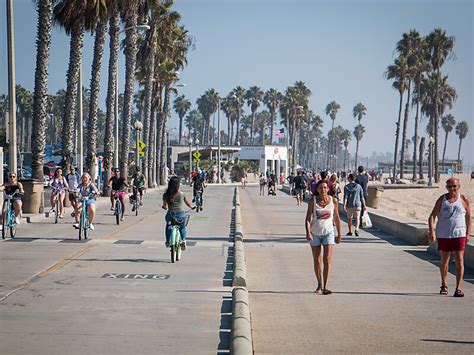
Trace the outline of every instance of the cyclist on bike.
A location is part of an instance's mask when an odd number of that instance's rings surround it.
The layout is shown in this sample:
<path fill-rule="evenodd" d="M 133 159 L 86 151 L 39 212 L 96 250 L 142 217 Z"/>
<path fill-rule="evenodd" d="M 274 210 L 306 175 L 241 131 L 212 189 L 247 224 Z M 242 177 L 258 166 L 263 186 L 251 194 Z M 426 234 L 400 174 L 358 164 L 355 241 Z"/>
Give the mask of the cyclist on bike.
<path fill-rule="evenodd" d="M 60 211 L 55 211 L 59 213 L 59 218 L 63 219 L 64 207 L 64 202 L 66 191 L 68 188 L 68 183 L 66 179 L 62 174 L 62 168 L 57 168 L 52 179 L 49 184 L 53 189 L 51 196 L 51 206 L 50 213 L 53 213 L 55 210 L 56 199 L 60 198 L 59 199 L 59 205 Z"/>
<path fill-rule="evenodd" d="M 114 204 L 115 194 L 119 194 L 118 195 L 122 208 L 121 221 L 124 221 L 125 205 L 124 201 L 125 195 L 126 190 L 129 186 L 125 178 L 120 176 L 120 171 L 117 167 L 114 171 L 115 175 L 109 179 L 109 186 L 112 190 L 110 198 L 111 200 L 111 210 L 114 211 Z"/>
<path fill-rule="evenodd" d="M 133 189 L 133 197 L 134 197 L 137 191 L 137 189 L 140 196 L 140 205 L 143 205 L 143 192 L 145 188 L 146 184 L 145 176 L 141 173 L 141 170 L 138 166 L 135 168 L 135 172 L 132 178 L 131 184 Z M 132 206 L 132 211 L 134 211 L 136 206 Z"/>
<path fill-rule="evenodd" d="M 205 180 L 201 173 L 200 169 L 198 169 L 197 174 L 193 177 L 192 181 L 193 193 L 193 204 L 195 201 L 196 195 L 199 191 L 201 194 L 201 209 L 202 211 L 203 201 L 203 193 L 205 186 L 206 188 Z"/>
<path fill-rule="evenodd" d="M 91 182 L 91 178 L 88 173 L 84 173 L 81 178 L 81 184 L 79 184 L 76 191 L 84 198 L 88 198 L 84 202 L 86 205 L 89 218 L 89 227 L 93 232 L 94 228 L 93 223 L 95 215 L 96 206 L 95 205 L 95 196 L 99 194 L 97 187 Z M 72 225 L 75 229 L 79 228 L 79 217 L 81 212 L 82 206 L 79 200 L 76 205 L 75 217 L 76 223 Z"/>
<path fill-rule="evenodd" d="M 70 172 L 70 173 L 66 175 L 66 179 L 68 183 L 69 191 L 69 195 L 68 197 L 72 207 L 73 207 L 73 211 L 71 214 L 72 217 L 76 216 L 75 215 L 76 206 L 77 202 L 76 196 L 74 192 L 77 188 L 81 181 L 81 180 L 80 176 L 75 167 L 71 167 Z"/>
<path fill-rule="evenodd" d="M 169 247 L 172 226 L 171 223 L 173 219 L 175 219 L 180 222 L 180 232 L 182 239 L 181 247 L 185 250 L 186 244 L 186 232 L 185 219 L 186 215 L 183 208 L 183 201 L 190 209 L 195 207 L 188 201 L 183 192 L 180 191 L 180 186 L 179 177 L 173 176 L 169 180 L 167 189 L 163 196 L 163 201 L 162 208 L 168 211 L 165 216 L 166 226 L 166 247 Z"/>
<path fill-rule="evenodd" d="M 23 186 L 20 182 L 17 181 L 17 177 L 15 173 L 10 173 L 8 176 L 8 181 L 4 184 L 0 186 L 0 190 L 2 190 L 8 195 L 13 195 L 12 202 L 12 206 L 15 212 L 16 224 L 20 224 L 19 216 L 21 215 L 22 199 L 24 193 Z M 7 200 L 5 200 L 3 205 L 2 214 L 4 214 L 6 208 L 6 204 Z M 14 193 L 17 191 L 18 189 L 18 193 Z"/>

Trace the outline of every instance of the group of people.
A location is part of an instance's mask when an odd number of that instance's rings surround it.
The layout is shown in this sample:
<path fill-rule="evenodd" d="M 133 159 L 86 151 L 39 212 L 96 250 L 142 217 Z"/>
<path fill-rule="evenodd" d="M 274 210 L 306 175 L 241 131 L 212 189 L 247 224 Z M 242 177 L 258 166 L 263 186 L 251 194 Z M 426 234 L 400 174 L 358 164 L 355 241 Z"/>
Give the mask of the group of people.
<path fill-rule="evenodd" d="M 265 173 L 260 173 L 259 180 L 259 194 L 263 196 L 265 195 L 265 187 L 267 187 L 267 194 L 270 195 L 276 196 L 276 191 L 277 177 L 273 170 L 268 169 Z"/>

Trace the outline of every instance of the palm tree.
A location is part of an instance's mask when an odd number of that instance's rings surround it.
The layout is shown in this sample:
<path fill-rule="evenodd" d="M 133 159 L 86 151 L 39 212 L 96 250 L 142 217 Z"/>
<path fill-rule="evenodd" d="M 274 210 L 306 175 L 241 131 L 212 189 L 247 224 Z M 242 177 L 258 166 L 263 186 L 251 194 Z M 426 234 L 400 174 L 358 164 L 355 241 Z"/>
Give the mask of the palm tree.
<path fill-rule="evenodd" d="M 462 167 L 460 167 L 461 162 L 460 158 L 462 141 L 467 135 L 469 129 L 468 125 L 466 121 L 460 121 L 456 126 L 456 136 L 457 134 L 459 138 L 458 157 L 458 170 L 459 168 L 461 172 L 462 171 Z"/>
<path fill-rule="evenodd" d="M 118 98 L 116 97 L 117 91 L 117 75 L 118 65 L 119 43 L 120 22 L 118 9 L 109 7 L 108 11 L 110 15 L 109 26 L 109 52 L 108 79 L 106 103 L 106 110 L 103 163 L 104 167 L 104 181 L 109 181 L 111 174 L 112 165 L 113 161 L 114 145 L 120 142 L 114 142 L 115 103 Z M 104 195 L 108 195 L 108 184 L 104 184 L 103 191 Z"/>
<path fill-rule="evenodd" d="M 182 135 L 183 118 L 190 109 L 191 107 L 191 102 L 187 99 L 186 99 L 185 95 L 182 95 L 177 97 L 174 101 L 174 109 L 177 114 L 178 114 L 179 118 L 179 135 L 178 144 L 181 145 L 183 133 Z"/>
<path fill-rule="evenodd" d="M 240 86 L 236 86 L 231 92 L 232 101 L 236 115 L 236 125 L 235 140 L 234 144 L 237 145 L 239 144 L 240 136 L 239 130 L 240 128 L 240 119 L 243 113 L 244 98 L 245 92 L 246 92 L 244 88 Z"/>
<path fill-rule="evenodd" d="M 440 69 L 445 62 L 453 56 L 452 52 L 455 41 L 455 36 L 446 36 L 446 31 L 436 27 L 426 38 L 430 55 L 431 66 L 432 66 L 434 72 L 440 77 Z M 438 147 L 438 130 L 439 118 L 442 114 L 437 108 L 434 112 L 433 120 L 434 134 L 435 141 L 434 150 L 435 174 L 435 182 L 439 182 L 439 170 Z M 436 87 L 434 95 L 436 103 L 438 100 L 439 91 L 440 87 Z"/>
<path fill-rule="evenodd" d="M 347 170 L 346 164 L 348 155 L 348 146 L 350 142 L 351 138 L 351 134 L 350 130 L 346 129 L 343 129 L 341 133 L 341 139 L 343 143 L 345 149 L 344 156 L 343 169 L 346 170 Z"/>
<path fill-rule="evenodd" d="M 233 99 L 231 94 L 229 94 L 224 98 L 223 98 L 220 105 L 222 110 L 226 116 L 227 118 L 228 124 L 227 131 L 228 129 L 227 138 L 227 145 L 231 145 L 231 141 L 233 136 L 234 129 L 233 131 L 233 126 L 237 116 L 235 108 L 233 105 Z"/>
<path fill-rule="evenodd" d="M 333 101 L 327 105 L 325 111 L 327 116 L 328 115 L 329 115 L 332 121 L 332 125 L 331 130 L 333 130 L 336 117 L 338 111 L 341 107 L 337 102 Z M 330 139 L 329 142 L 329 153 L 328 153 L 326 165 L 329 167 L 329 160 L 334 146 L 333 142 L 334 143 L 332 139 Z"/>
<path fill-rule="evenodd" d="M 255 86 L 253 86 L 246 91 L 245 96 L 244 96 L 247 101 L 247 105 L 250 107 L 251 111 L 251 116 L 250 139 L 250 144 L 253 145 L 254 143 L 255 116 L 256 111 L 260 105 L 260 103 L 263 98 L 264 93 L 259 87 Z"/>
<path fill-rule="evenodd" d="M 446 149 L 447 145 L 448 135 L 453 129 L 455 126 L 456 122 L 453 115 L 449 114 L 446 115 L 441 118 L 441 124 L 445 132 L 445 138 L 443 152 L 443 156 L 442 161 L 444 167 Z"/>
<path fill-rule="evenodd" d="M 389 66 L 386 71 L 385 75 L 388 80 L 394 79 L 392 86 L 395 89 L 399 92 L 399 103 L 398 118 L 396 124 L 395 140 L 394 157 L 393 175 L 394 181 L 397 175 L 398 153 L 401 119 L 402 115 L 403 101 L 403 95 L 407 88 L 407 81 L 409 73 L 408 63 L 406 58 L 400 55 L 394 62 L 394 64 Z"/>
<path fill-rule="evenodd" d="M 365 132 L 365 127 L 360 124 L 358 124 L 354 129 L 353 133 L 355 138 L 356 138 L 356 143 L 355 162 L 355 170 L 357 170 L 358 162 L 357 164 L 358 157 L 359 143 L 363 137 L 363 135 Z"/>
<path fill-rule="evenodd" d="M 282 99 L 282 94 L 275 89 L 271 87 L 265 94 L 263 100 L 265 104 L 268 108 L 270 112 L 271 117 L 270 118 L 270 145 L 273 144 L 274 125 L 275 121 L 276 112 L 279 105 Z"/>
<path fill-rule="evenodd" d="M 97 146 L 97 118 L 99 106 L 100 79 L 101 73 L 101 67 L 107 30 L 107 17 L 108 13 L 104 11 L 101 17 L 96 18 L 97 22 L 95 30 L 96 36 L 94 46 L 94 53 L 91 71 L 90 95 L 89 112 L 87 123 L 87 149 L 86 166 L 93 177 L 94 177 L 95 161 Z"/>
<path fill-rule="evenodd" d="M 33 108 L 32 137 L 32 174 L 34 179 L 43 181 L 43 167 L 44 151 L 46 140 L 46 128 L 48 101 L 48 70 L 51 45 L 51 36 L 53 13 L 53 0 L 40 0 L 36 3 L 38 15 L 37 38 L 37 51 L 36 58 L 35 81 Z"/>

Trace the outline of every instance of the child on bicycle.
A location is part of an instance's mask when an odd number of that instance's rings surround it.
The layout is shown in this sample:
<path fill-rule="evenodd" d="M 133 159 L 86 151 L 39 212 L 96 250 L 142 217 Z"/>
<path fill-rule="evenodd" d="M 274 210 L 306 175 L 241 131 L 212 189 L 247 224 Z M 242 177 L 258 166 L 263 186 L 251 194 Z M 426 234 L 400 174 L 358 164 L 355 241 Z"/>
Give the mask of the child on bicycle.
<path fill-rule="evenodd" d="M 17 177 L 15 173 L 9 173 L 8 177 L 8 181 L 4 184 L 0 186 L 0 191 L 4 191 L 8 195 L 13 195 L 12 202 L 12 208 L 14 209 L 15 213 L 16 220 L 16 224 L 20 224 L 20 220 L 19 217 L 21 213 L 22 201 L 22 197 L 24 193 L 23 186 L 21 183 L 17 181 Z M 2 216 L 4 213 L 6 208 L 6 204 L 7 200 L 4 201 L 2 212 Z M 14 194 L 16 193 L 18 189 L 18 193 Z"/>
<path fill-rule="evenodd" d="M 179 178 L 175 176 L 170 178 L 167 189 L 163 196 L 163 201 L 162 208 L 168 211 L 165 216 L 166 226 L 166 247 L 169 247 L 172 226 L 171 223 L 173 219 L 179 221 L 181 237 L 182 237 L 182 243 L 181 245 L 182 249 L 186 249 L 186 214 L 183 208 L 183 201 L 189 208 L 194 209 L 194 207 L 180 190 L 180 185 Z"/>
<path fill-rule="evenodd" d="M 140 195 L 140 205 L 143 205 L 143 192 L 145 188 L 146 184 L 145 176 L 141 173 L 141 169 L 138 165 L 135 169 L 135 173 L 132 177 L 131 184 L 133 189 L 132 194 L 133 192 L 133 199 L 134 197 L 137 192 L 137 190 Z M 136 206 L 132 206 L 132 211 L 134 211 Z"/>
<path fill-rule="evenodd" d="M 83 198 L 87 198 L 83 201 L 86 205 L 89 218 L 89 227 L 93 232 L 94 228 L 93 223 L 95 215 L 96 206 L 95 205 L 95 196 L 99 194 L 97 187 L 91 182 L 91 178 L 88 173 L 84 173 L 81 178 L 81 183 L 78 187 L 78 192 Z M 79 217 L 81 212 L 82 206 L 79 200 L 76 206 L 75 217 L 76 223 L 72 225 L 75 229 L 79 228 Z"/>

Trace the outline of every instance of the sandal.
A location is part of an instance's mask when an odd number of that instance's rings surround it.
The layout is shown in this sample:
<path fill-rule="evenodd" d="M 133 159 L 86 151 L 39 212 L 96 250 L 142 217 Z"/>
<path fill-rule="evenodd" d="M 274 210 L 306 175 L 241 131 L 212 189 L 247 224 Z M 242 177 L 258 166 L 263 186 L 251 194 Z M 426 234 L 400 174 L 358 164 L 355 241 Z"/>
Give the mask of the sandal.
<path fill-rule="evenodd" d="M 453 295 L 453 297 L 464 297 L 464 293 L 459 289 L 456 289 Z"/>
<path fill-rule="evenodd" d="M 440 288 L 440 290 L 439 294 L 443 295 L 447 295 L 448 293 L 448 287 L 446 285 L 442 285 Z"/>
<path fill-rule="evenodd" d="M 332 291 L 328 289 L 324 289 L 322 292 L 323 295 L 328 295 L 332 294 Z"/>

